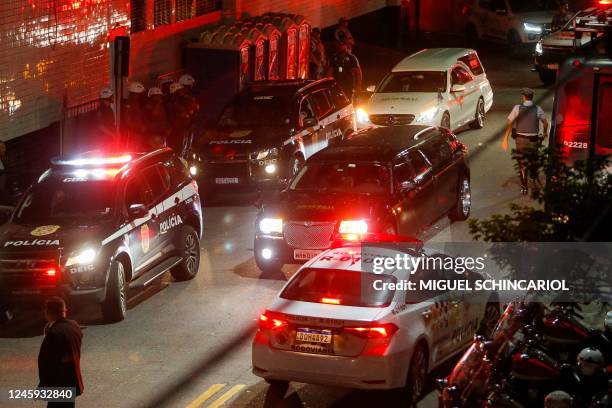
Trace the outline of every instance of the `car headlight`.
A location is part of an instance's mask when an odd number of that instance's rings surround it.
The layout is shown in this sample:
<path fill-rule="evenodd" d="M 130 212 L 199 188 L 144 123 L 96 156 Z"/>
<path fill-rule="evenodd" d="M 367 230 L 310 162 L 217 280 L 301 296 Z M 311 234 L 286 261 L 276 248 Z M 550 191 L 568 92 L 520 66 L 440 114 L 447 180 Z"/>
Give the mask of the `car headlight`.
<path fill-rule="evenodd" d="M 366 110 L 362 108 L 357 108 L 355 112 L 355 115 L 357 122 L 362 123 L 366 123 L 370 121 L 369 116 Z"/>
<path fill-rule="evenodd" d="M 531 23 L 525 22 L 523 24 L 524 29 L 527 33 L 536 34 L 541 34 L 543 30 L 542 27 L 542 26 Z"/>
<path fill-rule="evenodd" d="M 538 55 L 542 55 L 543 53 L 543 49 L 542 42 L 541 40 L 537 42 L 535 48 L 535 53 Z"/>
<path fill-rule="evenodd" d="M 92 248 L 88 248 L 74 253 L 67 259 L 66 266 L 79 265 L 87 265 L 93 263 L 97 255 L 96 251 Z"/>
<path fill-rule="evenodd" d="M 283 220 L 279 218 L 262 218 L 259 223 L 259 229 L 262 233 L 267 234 L 275 233 L 278 234 L 282 234 L 283 230 Z"/>
<path fill-rule="evenodd" d="M 366 234 L 368 230 L 368 223 L 364 220 L 342 220 L 339 226 L 339 234 Z"/>
<path fill-rule="evenodd" d="M 255 158 L 257 160 L 269 159 L 276 158 L 278 154 L 278 148 L 271 148 L 273 149 L 269 149 L 256 153 Z"/>
<path fill-rule="evenodd" d="M 415 121 L 417 123 L 422 123 L 432 121 L 438 113 L 439 109 L 438 107 L 434 107 L 434 108 L 429 109 L 421 113 L 416 116 Z"/>
<path fill-rule="evenodd" d="M 191 165 L 189 168 L 189 172 L 191 175 L 192 176 L 196 176 L 197 174 L 198 169 L 197 168 L 195 165 Z"/>

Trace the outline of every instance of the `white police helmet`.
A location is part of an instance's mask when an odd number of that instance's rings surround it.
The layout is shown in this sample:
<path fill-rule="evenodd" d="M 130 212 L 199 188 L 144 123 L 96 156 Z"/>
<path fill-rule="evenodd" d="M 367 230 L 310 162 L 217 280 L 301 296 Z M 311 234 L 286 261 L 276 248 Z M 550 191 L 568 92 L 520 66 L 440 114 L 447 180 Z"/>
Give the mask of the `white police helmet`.
<path fill-rule="evenodd" d="M 175 82 L 171 84 L 169 88 L 169 93 L 172 94 L 179 90 L 184 88 L 183 85 L 177 82 Z"/>
<path fill-rule="evenodd" d="M 128 89 L 130 93 L 140 94 L 144 92 L 145 92 L 145 88 L 143 84 L 140 82 L 135 81 L 130 83 Z"/>
<path fill-rule="evenodd" d="M 191 87 L 195 84 L 195 80 L 192 75 L 188 74 L 183 74 L 179 79 L 179 83 L 184 86 Z"/>
<path fill-rule="evenodd" d="M 148 91 L 148 97 L 150 97 L 153 95 L 163 95 L 163 93 L 161 89 L 157 87 L 151 87 Z"/>
<path fill-rule="evenodd" d="M 550 393 L 545 397 L 544 402 L 544 408 L 571 408 L 573 404 L 573 398 L 566 392 L 561 390 L 557 390 Z"/>
<path fill-rule="evenodd" d="M 605 361 L 603 355 L 601 351 L 595 348 L 587 347 L 580 352 L 577 357 L 577 371 L 582 375 L 586 376 L 590 376 L 594 375 L 604 367 Z"/>
<path fill-rule="evenodd" d="M 105 87 L 100 90 L 100 97 L 101 99 L 105 99 L 109 98 L 113 96 L 113 90 L 109 87 Z"/>

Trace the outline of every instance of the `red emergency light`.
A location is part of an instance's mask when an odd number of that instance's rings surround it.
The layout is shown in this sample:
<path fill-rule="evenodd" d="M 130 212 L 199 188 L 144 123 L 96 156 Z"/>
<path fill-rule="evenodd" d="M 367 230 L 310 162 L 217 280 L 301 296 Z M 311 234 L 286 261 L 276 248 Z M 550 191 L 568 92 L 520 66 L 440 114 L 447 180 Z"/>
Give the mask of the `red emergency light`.
<path fill-rule="evenodd" d="M 54 161 L 54 164 L 62 165 L 79 166 L 98 166 L 111 165 L 124 164 L 129 162 L 132 160 L 132 156 L 128 154 L 116 156 L 98 157 L 88 157 L 72 159 L 62 159 Z"/>
<path fill-rule="evenodd" d="M 56 276 L 57 272 L 58 271 L 54 268 L 51 268 L 45 271 L 45 276 L 48 277 L 52 278 Z"/>
<path fill-rule="evenodd" d="M 597 4 L 600 6 L 608 6 L 612 5 L 612 0 L 598 0 Z"/>

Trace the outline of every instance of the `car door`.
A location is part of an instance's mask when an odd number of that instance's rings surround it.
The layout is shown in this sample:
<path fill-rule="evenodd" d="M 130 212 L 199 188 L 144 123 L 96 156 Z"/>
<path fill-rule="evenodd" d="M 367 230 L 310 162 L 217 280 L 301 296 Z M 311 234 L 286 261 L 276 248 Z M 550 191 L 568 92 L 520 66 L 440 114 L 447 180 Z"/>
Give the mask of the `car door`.
<path fill-rule="evenodd" d="M 428 226 L 433 218 L 432 207 L 435 203 L 434 185 L 431 165 L 419 150 L 413 150 L 399 159 L 393 166 L 393 186 L 396 199 L 395 211 L 398 216 L 399 233 L 403 235 L 415 235 L 422 229 Z"/>
<path fill-rule="evenodd" d="M 440 130 L 436 130 L 436 135 L 430 139 L 421 149 L 433 167 L 434 195 L 434 212 L 433 217 L 436 219 L 447 214 L 450 209 L 456 204 L 457 200 L 458 172 L 458 165 L 452 157 L 452 150 L 446 139 L 446 135 L 443 135 Z"/>
<path fill-rule="evenodd" d="M 337 118 L 338 114 L 334 112 L 334 108 L 329 93 L 325 88 L 314 92 L 308 97 L 312 102 L 319 125 L 317 132 L 313 135 L 313 139 L 309 149 L 311 151 L 310 156 L 328 146 L 330 140 L 337 137 L 342 136 L 341 130 L 336 125 Z"/>
<path fill-rule="evenodd" d="M 187 217 L 191 212 L 189 208 L 189 203 L 184 198 L 184 188 L 190 184 L 191 180 L 187 168 L 178 158 L 174 157 L 165 162 L 163 168 L 164 172 L 163 176 L 167 177 L 170 188 L 167 194 L 167 198 L 163 200 L 164 210 L 164 218 L 161 222 L 160 226 L 163 230 L 162 234 L 168 234 L 164 241 L 164 252 L 173 253 L 177 250 L 176 246 L 181 238 L 181 226 L 188 222 Z"/>
<path fill-rule="evenodd" d="M 168 193 L 169 187 L 167 178 L 164 174 L 165 171 L 161 162 L 141 169 L 140 173 L 145 185 L 147 206 L 150 210 L 151 222 L 151 231 L 155 238 L 151 240 L 150 245 L 149 254 L 143 267 L 148 268 L 157 264 L 167 257 L 167 253 L 165 250 L 169 244 L 170 238 L 169 230 L 171 222 L 167 213 L 164 208 L 164 199 L 168 197 Z"/>
<path fill-rule="evenodd" d="M 301 138 L 300 139 L 301 147 L 303 150 L 304 155 L 306 159 L 316 152 L 313 146 L 318 143 L 319 136 L 318 132 L 320 128 L 319 122 L 316 116 L 314 100 L 310 96 L 306 96 L 300 101 L 299 108 L 299 125 Z"/>
<path fill-rule="evenodd" d="M 335 124 L 336 127 L 341 130 L 341 136 L 347 135 L 347 131 L 355 129 L 353 104 L 351 102 L 346 96 L 338 84 L 334 83 L 329 90 L 329 94 L 331 98 L 331 101 L 334 106 Z"/>
<path fill-rule="evenodd" d="M 451 88 L 449 106 L 451 117 L 451 128 L 454 129 L 465 124 L 473 119 L 476 111 L 477 93 L 476 84 L 473 77 L 468 71 L 464 64 L 455 64 L 451 70 Z M 452 88 L 454 85 L 465 86 L 465 90 L 453 92 Z"/>
<path fill-rule="evenodd" d="M 154 231 L 154 222 L 151 218 L 150 211 L 147 216 L 135 219 L 129 216 L 128 209 L 133 205 L 146 205 L 146 187 L 140 174 L 136 173 L 128 177 L 124 185 L 123 194 L 123 211 L 127 225 L 129 225 L 128 236 L 128 243 L 133 266 L 133 276 L 136 277 L 142 274 L 146 268 L 147 262 L 152 253 L 151 249 L 157 236 Z"/>

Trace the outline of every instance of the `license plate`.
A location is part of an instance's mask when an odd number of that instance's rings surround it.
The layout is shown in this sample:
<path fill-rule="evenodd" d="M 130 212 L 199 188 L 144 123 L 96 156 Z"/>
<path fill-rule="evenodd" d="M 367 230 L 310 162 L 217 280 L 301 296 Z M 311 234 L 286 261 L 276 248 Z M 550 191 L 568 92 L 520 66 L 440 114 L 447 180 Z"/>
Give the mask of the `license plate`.
<path fill-rule="evenodd" d="M 296 341 L 302 342 L 306 342 L 318 344 L 331 344 L 332 340 L 332 335 L 331 330 L 320 330 L 305 328 L 298 328 L 296 334 Z"/>
<path fill-rule="evenodd" d="M 215 184 L 238 184 L 239 182 L 239 178 L 233 177 L 235 178 L 215 178 Z"/>
<path fill-rule="evenodd" d="M 305 250 L 297 249 L 295 250 L 294 251 L 294 259 L 297 260 L 302 260 L 306 261 L 311 259 L 323 252 L 320 250 Z"/>
<path fill-rule="evenodd" d="M 559 65 L 558 63 L 554 63 L 552 64 L 547 64 L 546 67 L 548 69 L 553 70 L 557 70 L 559 69 Z"/>

